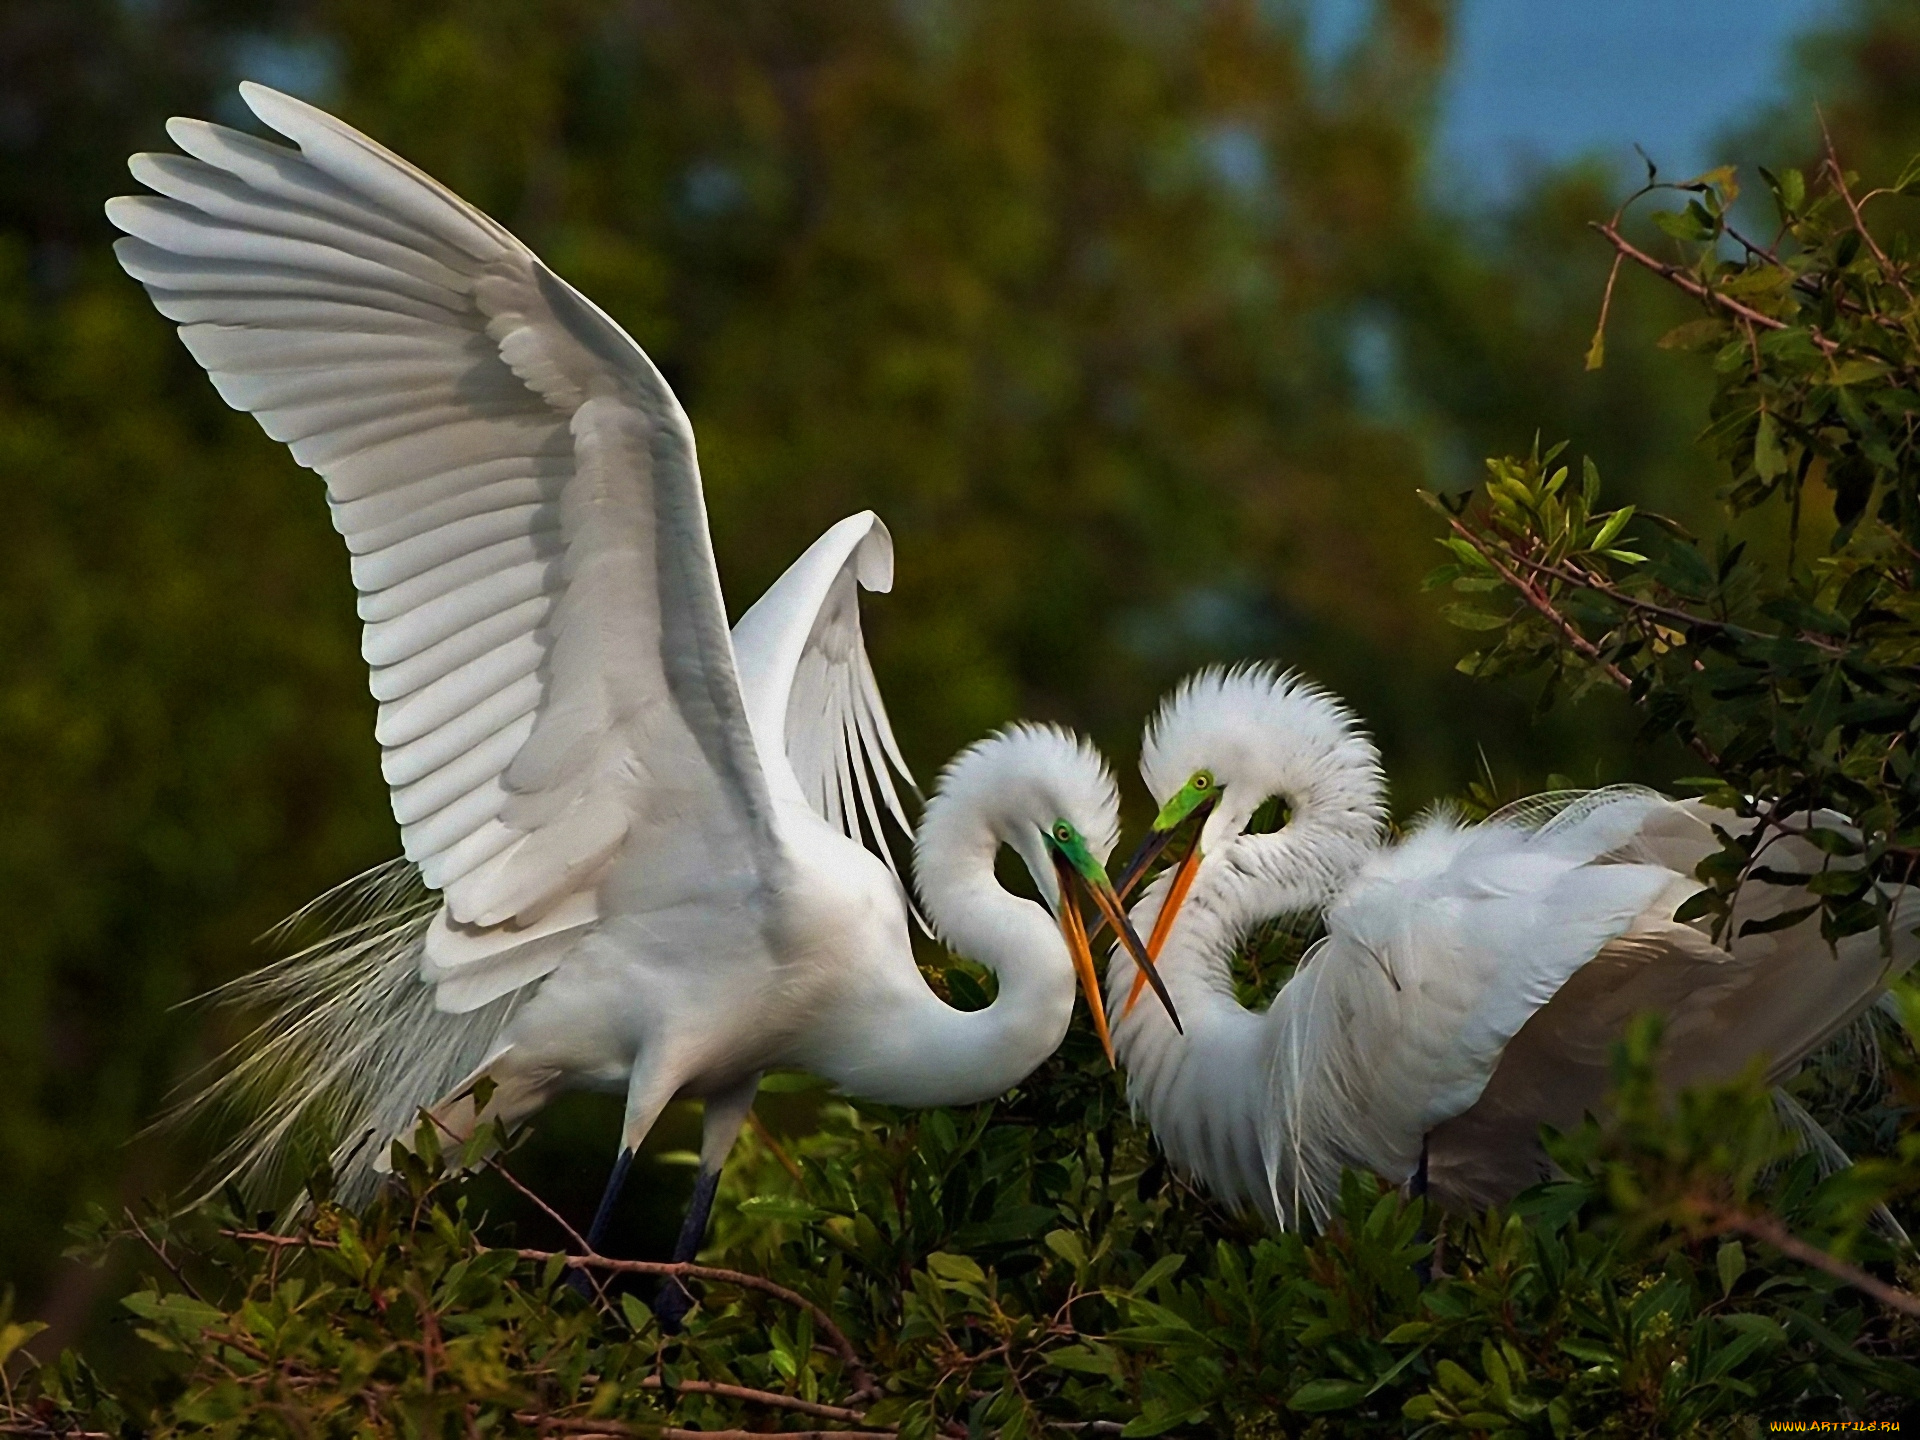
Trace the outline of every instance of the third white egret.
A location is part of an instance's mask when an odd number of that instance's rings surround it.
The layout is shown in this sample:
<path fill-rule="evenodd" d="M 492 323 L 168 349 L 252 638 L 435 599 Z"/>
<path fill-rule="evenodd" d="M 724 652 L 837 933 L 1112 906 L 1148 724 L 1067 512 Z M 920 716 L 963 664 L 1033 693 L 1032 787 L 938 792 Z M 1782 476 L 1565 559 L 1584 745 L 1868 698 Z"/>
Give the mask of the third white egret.
<path fill-rule="evenodd" d="M 1826 944 L 1815 916 L 1767 933 L 1742 929 L 1812 901 L 1804 886 L 1751 883 L 1740 892 L 1725 945 L 1673 914 L 1700 886 L 1693 869 L 1720 846 L 1710 826 L 1742 833 L 1759 822 L 1636 789 L 1549 799 L 1475 826 L 1435 813 L 1397 843 L 1385 844 L 1384 782 L 1374 746 L 1345 706 L 1302 679 L 1257 666 L 1196 675 L 1164 703 L 1145 735 L 1141 770 L 1161 808 L 1142 857 L 1197 819 L 1194 847 L 1152 885 L 1135 912 L 1188 1027 L 1185 1036 L 1125 1002 L 1113 1032 L 1132 1096 L 1171 1159 L 1232 1203 L 1255 1205 L 1280 1224 L 1326 1219 L 1344 1168 L 1368 1169 L 1398 1184 L 1422 1173 L 1440 1203 L 1474 1208 L 1505 1200 L 1551 1172 L 1537 1135 L 1543 1122 L 1566 1129 L 1599 1104 L 1609 1077 L 1609 1049 L 1634 1013 L 1655 1010 L 1667 1019 L 1661 1078 L 1671 1088 L 1732 1077 L 1758 1056 L 1775 1084 L 1860 1013 L 1915 959 L 1920 895 L 1898 895 L 1890 955 L 1877 931 Z M 1284 913 L 1322 913 L 1327 931 L 1264 1013 L 1236 1002 L 1229 967 L 1234 948 L 1255 924 Z M 1810 819 L 1791 815 L 1761 845 L 1768 867 L 1811 875 L 1831 861 L 1795 831 Z M 1289 816 L 1274 833 L 1244 833 L 1257 808 L 1278 797 Z M 1108 973 L 1115 1004 L 1134 987 L 1135 968 L 1122 959 Z M 1845 818 L 1821 811 L 1818 824 L 1844 828 Z"/>
<path fill-rule="evenodd" d="M 728 635 L 688 419 L 652 362 L 620 328 L 496 222 L 352 128 L 303 102 L 250 83 L 241 96 L 294 150 L 195 120 L 168 123 L 184 155 L 136 155 L 132 173 L 158 194 L 109 202 L 121 264 L 144 285 L 220 392 L 325 479 L 334 522 L 350 550 L 387 778 L 407 857 L 431 891 L 403 913 L 357 914 L 342 935 L 251 984 L 275 1012 L 233 1085 L 267 1091 L 265 1113 L 240 1143 L 240 1163 L 266 1160 L 310 1107 L 330 1111 L 345 1133 L 335 1160 L 351 1190 L 424 1105 L 464 1124 L 449 1099 L 482 1074 L 493 1081 L 491 1113 L 519 1118 L 565 1087 L 612 1089 L 627 1097 L 617 1163 L 589 1240 L 597 1246 L 630 1156 L 676 1095 L 707 1101 L 700 1181 L 678 1259 L 697 1246 L 718 1172 L 767 1067 L 807 1068 L 862 1096 L 914 1105 L 978 1101 L 1014 1085 L 1058 1045 L 1069 1019 L 1076 971 L 1102 1017 L 1073 886 L 1121 920 L 1103 865 L 1116 820 L 1112 784 L 1094 752 L 1058 730 L 1020 727 L 975 747 L 950 769 L 919 835 L 919 889 L 940 932 L 1000 975 L 996 1003 L 968 1014 L 940 1002 L 914 966 L 901 887 L 859 834 L 878 836 L 888 760 L 900 764 L 860 638 L 855 580 L 884 589 L 892 563 L 885 532 L 867 515 L 830 530 Z M 1000 844 L 1016 848 L 1054 913 L 999 888 L 992 861 Z"/>

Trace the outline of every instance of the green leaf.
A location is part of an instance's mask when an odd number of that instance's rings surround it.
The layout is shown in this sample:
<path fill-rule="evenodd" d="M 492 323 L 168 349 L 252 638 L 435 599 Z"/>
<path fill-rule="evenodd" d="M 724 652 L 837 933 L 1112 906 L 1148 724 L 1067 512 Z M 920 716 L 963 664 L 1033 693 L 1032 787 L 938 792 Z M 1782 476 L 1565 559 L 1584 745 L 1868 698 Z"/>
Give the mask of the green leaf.
<path fill-rule="evenodd" d="M 1881 378 L 1889 373 L 1891 368 L 1885 362 L 1866 358 L 1855 358 L 1834 365 L 1827 382 L 1837 387 L 1853 385 Z"/>
<path fill-rule="evenodd" d="M 986 1278 L 985 1272 L 977 1262 L 967 1256 L 936 1251 L 926 1256 L 925 1269 L 936 1278 L 949 1283 L 984 1286 Z"/>
<path fill-rule="evenodd" d="M 1047 1233 L 1043 1240 L 1049 1250 L 1079 1270 L 1085 1268 L 1090 1262 L 1084 1239 L 1075 1232 L 1059 1229 Z"/>
<path fill-rule="evenodd" d="M 1660 337 L 1656 344 L 1659 349 L 1690 351 L 1697 351 L 1714 347 L 1723 342 L 1730 329 L 1725 322 L 1711 317 L 1692 320 L 1679 325 Z"/>
<path fill-rule="evenodd" d="M 1055 1207 L 1035 1205 L 1017 1205 L 1004 1208 L 987 1220 L 963 1226 L 953 1233 L 953 1243 L 959 1247 L 968 1248 L 1029 1242 L 1043 1234 L 1061 1218 Z"/>
<path fill-rule="evenodd" d="M 1730 1296 L 1737 1282 L 1746 1269 L 1746 1258 L 1740 1241 L 1729 1239 L 1720 1245 L 1716 1258 L 1716 1267 L 1722 1290 L 1723 1296 Z"/>
<path fill-rule="evenodd" d="M 827 1212 L 815 1206 L 794 1198 L 777 1196 L 749 1196 L 740 1200 L 736 1206 L 737 1212 L 750 1218 L 763 1221 L 797 1223 L 813 1223 L 826 1218 Z"/>
<path fill-rule="evenodd" d="M 1118 1354 L 1110 1347 L 1094 1341 L 1060 1347 L 1046 1352 L 1046 1363 L 1052 1367 L 1073 1372 L 1100 1375 L 1117 1381 L 1122 1379 L 1125 1373 Z"/>
<path fill-rule="evenodd" d="M 1740 927 L 1739 935 L 1763 934 L 1786 929 L 1800 923 L 1819 910 L 1819 903 L 1789 909 L 1771 917 L 1747 920 Z"/>
<path fill-rule="evenodd" d="M 1773 192 L 1783 220 L 1796 217 L 1805 206 L 1806 190 L 1804 174 L 1798 168 L 1785 168 L 1776 177 L 1763 169 L 1761 173 L 1766 177 Z"/>
<path fill-rule="evenodd" d="M 1664 233 L 1683 242 L 1700 243 L 1714 238 L 1714 230 L 1710 220 L 1705 219 L 1705 212 L 1696 204 L 1690 203 L 1685 211 L 1656 211 L 1651 216 L 1652 223 Z"/>
<path fill-rule="evenodd" d="M 1441 613 L 1448 622 L 1459 628 L 1475 631 L 1487 631 L 1505 628 L 1511 622 L 1511 614 L 1492 614 L 1465 603 L 1452 603 L 1442 607 Z"/>
<path fill-rule="evenodd" d="M 1628 505 L 1613 512 L 1606 521 L 1599 532 L 1588 545 L 1588 549 L 1605 551 L 1619 535 L 1635 514 L 1635 506 Z"/>
<path fill-rule="evenodd" d="M 227 1320 L 226 1312 L 190 1296 L 178 1293 L 162 1294 L 151 1291 L 138 1291 L 121 1298 L 122 1306 L 141 1318 L 161 1325 L 170 1331 L 183 1335 L 197 1335 L 209 1327 Z"/>
<path fill-rule="evenodd" d="M 1725 900 L 1712 889 L 1704 889 L 1692 895 L 1675 910 L 1673 919 L 1682 924 L 1714 914 L 1722 913 L 1725 908 Z"/>
<path fill-rule="evenodd" d="M 1761 411 L 1755 436 L 1753 462 L 1756 472 L 1764 479 L 1773 479 L 1785 473 L 1789 467 L 1789 460 L 1781 444 L 1778 424 L 1771 412 Z"/>
<path fill-rule="evenodd" d="M 1812 827 L 1799 834 L 1809 843 L 1826 854 L 1841 857 L 1859 856 L 1862 847 L 1856 837 L 1829 827 Z"/>
<path fill-rule="evenodd" d="M 1346 1380 L 1318 1379 L 1306 1383 L 1295 1390 L 1287 1402 L 1290 1409 L 1306 1413 L 1321 1413 L 1350 1408 L 1366 1398 L 1367 1388 L 1360 1383 Z"/>
<path fill-rule="evenodd" d="M 4 1365 L 21 1346 L 49 1327 L 44 1322 L 29 1321 L 25 1322 L 13 1322 L 0 1326 L 0 1366 Z"/>
<path fill-rule="evenodd" d="M 1565 1339 L 1560 1342 L 1559 1348 L 1565 1354 L 1588 1365 L 1605 1366 L 1615 1366 L 1621 1363 L 1621 1356 L 1607 1347 L 1575 1339 Z"/>
<path fill-rule="evenodd" d="M 808 1072 L 796 1071 L 773 1071 L 763 1076 L 758 1088 L 760 1093 L 769 1094 L 804 1093 L 826 1089 L 829 1082 Z"/>
<path fill-rule="evenodd" d="M 1177 1252 L 1161 1256 L 1131 1287 L 1136 1293 L 1145 1294 L 1176 1274 L 1186 1261 L 1186 1256 Z"/>

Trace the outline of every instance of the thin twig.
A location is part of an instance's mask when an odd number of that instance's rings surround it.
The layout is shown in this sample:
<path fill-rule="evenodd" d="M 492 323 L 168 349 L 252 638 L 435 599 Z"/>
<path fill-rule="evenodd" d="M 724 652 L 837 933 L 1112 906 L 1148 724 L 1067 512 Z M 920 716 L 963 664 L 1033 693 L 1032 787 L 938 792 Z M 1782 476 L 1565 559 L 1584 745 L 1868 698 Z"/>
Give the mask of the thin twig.
<path fill-rule="evenodd" d="M 1865 223 L 1861 207 L 1851 193 L 1823 112 L 1816 107 L 1826 151 L 1825 164 L 1837 192 L 1847 207 L 1858 233 L 1878 264 L 1882 277 L 1895 285 L 1911 306 L 1915 298 Z"/>
<path fill-rule="evenodd" d="M 169 1256 L 162 1245 L 153 1238 L 141 1224 L 131 1207 L 126 1207 L 123 1213 L 134 1231 L 162 1262 L 188 1294 L 205 1303 L 204 1298 L 186 1275 L 180 1265 Z"/>
<path fill-rule="evenodd" d="M 657 1437 L 661 1440 L 767 1440 L 767 1432 L 743 1430 L 700 1430 L 642 1423 L 631 1423 L 602 1419 L 571 1419 L 519 1411 L 514 1418 L 521 1423 L 578 1437 L 603 1437 L 607 1440 L 617 1440 L 621 1437 Z M 820 1430 L 775 1432 L 784 1440 L 890 1440 L 899 1433 L 891 1428 L 878 1430 Z"/>
<path fill-rule="evenodd" d="M 569 1241 L 583 1253 L 591 1252 L 591 1247 L 572 1225 L 542 1198 L 514 1176 L 497 1156 L 490 1156 L 487 1161 L 489 1168 L 499 1175 L 517 1192 L 530 1201 L 560 1229 Z"/>
<path fill-rule="evenodd" d="M 1748 322 L 1770 330 L 1785 330 L 1790 328 L 1787 323 L 1753 308 L 1698 281 L 1681 266 L 1659 260 L 1636 247 L 1621 234 L 1614 222 L 1590 222 L 1590 226 L 1613 244 L 1620 255 L 1661 276 L 1695 297 L 1715 304 Z M 1839 350 L 1837 344 L 1813 327 L 1808 326 L 1809 335 L 1820 348 L 1830 354 Z"/>
<path fill-rule="evenodd" d="M 1781 636 L 1663 605 L 1624 592 L 1603 576 L 1564 562 L 1543 561 L 1509 549 L 1505 553 L 1513 562 L 1530 570 L 1597 593 L 1622 606 L 1643 614 L 1699 628 L 1711 628 L 1737 639 L 1759 641 L 1779 640 Z M 1791 637 L 1831 656 L 1842 656 L 1849 653 L 1849 647 L 1842 642 L 1800 629 Z"/>
<path fill-rule="evenodd" d="M 1543 590 L 1505 562 L 1506 554 L 1487 545 L 1476 532 L 1456 518 L 1449 517 L 1449 524 L 1453 531 L 1470 545 L 1528 605 L 1554 626 L 1571 648 L 1592 664 L 1623 690 L 1631 690 L 1633 682 L 1618 666 L 1604 657 L 1598 647 L 1558 611 Z"/>
<path fill-rule="evenodd" d="M 1624 257 L 1616 252 L 1605 287 L 1593 340 L 1590 345 L 1586 364 L 1588 369 L 1598 369 L 1600 364 L 1595 355 L 1604 358 L 1605 334 L 1616 285 Z"/>
<path fill-rule="evenodd" d="M 577 1254 L 521 1247 L 512 1252 L 522 1259 L 543 1263 L 559 1259 L 571 1265 L 603 1271 L 718 1282 L 763 1292 L 809 1313 L 835 1353 L 843 1360 L 856 1382 L 855 1398 L 878 1393 L 878 1386 L 846 1335 L 823 1307 L 797 1292 L 755 1274 L 691 1263 L 616 1259 L 588 1251 Z M 219 1233 L 238 1241 L 275 1247 L 337 1249 L 337 1243 L 308 1235 L 288 1236 L 259 1231 L 226 1229 Z"/>
<path fill-rule="evenodd" d="M 680 1380 L 669 1388 L 658 1375 L 648 1375 L 641 1380 L 640 1388 L 648 1390 L 668 1389 L 673 1392 L 692 1394 L 706 1394 L 779 1408 L 788 1409 L 821 1418 L 862 1424 L 865 1419 L 865 1412 L 853 1408 L 805 1400 L 800 1398 L 728 1383 L 691 1379 Z"/>
<path fill-rule="evenodd" d="M 1864 1270 L 1794 1235 L 1774 1217 L 1726 1207 L 1709 1207 L 1708 1215 L 1713 1231 L 1735 1231 L 1767 1244 L 1790 1258 L 1817 1269 L 1861 1290 L 1889 1308 L 1920 1319 L 1920 1295 L 1886 1283 Z"/>
<path fill-rule="evenodd" d="M 1456 518 L 1449 517 L 1449 526 L 1473 548 L 1524 601 L 1558 631 L 1566 643 L 1623 691 L 1631 696 L 1634 682 L 1619 666 L 1606 659 L 1597 646 L 1554 606 L 1550 597 L 1534 582 L 1505 563 L 1508 553 L 1491 548 L 1469 527 Z M 1717 771 L 1722 768 L 1722 760 L 1701 737 L 1696 734 L 1688 738 L 1688 745 Z"/>
<path fill-rule="evenodd" d="M 747 1118 L 749 1124 L 758 1138 L 765 1144 L 776 1160 L 795 1182 L 804 1183 L 804 1176 L 799 1166 L 781 1145 L 757 1113 L 750 1109 Z"/>
<path fill-rule="evenodd" d="M 846 1335 L 823 1307 L 797 1292 L 763 1277 L 739 1271 L 684 1262 L 664 1262 L 614 1259 L 591 1252 L 575 1255 L 525 1248 L 515 1251 L 523 1259 L 545 1262 L 560 1258 L 572 1264 L 617 1273 L 643 1274 L 665 1278 L 692 1279 L 728 1284 L 765 1293 L 808 1312 L 832 1349 L 844 1362 L 856 1381 L 855 1399 L 878 1393 L 878 1386 Z"/>

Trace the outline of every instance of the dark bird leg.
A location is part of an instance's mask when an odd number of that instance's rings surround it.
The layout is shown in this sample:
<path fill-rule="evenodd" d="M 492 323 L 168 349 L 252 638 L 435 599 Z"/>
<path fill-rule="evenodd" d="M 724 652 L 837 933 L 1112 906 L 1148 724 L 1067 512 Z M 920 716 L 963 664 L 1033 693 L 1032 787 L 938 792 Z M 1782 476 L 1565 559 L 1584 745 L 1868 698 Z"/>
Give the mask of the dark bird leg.
<path fill-rule="evenodd" d="M 693 1196 L 674 1248 L 671 1263 L 682 1264 L 694 1262 L 703 1242 L 724 1164 L 752 1107 L 762 1073 L 756 1072 L 728 1091 L 707 1098 L 704 1109 L 701 1161 Z M 694 1302 L 691 1292 L 679 1277 L 669 1277 L 662 1283 L 651 1305 L 663 1333 L 677 1334 Z"/>
<path fill-rule="evenodd" d="M 1429 1188 L 1429 1161 L 1428 1138 L 1423 1136 L 1419 1162 L 1409 1185 L 1410 1198 L 1427 1201 Z M 1433 1274 L 1433 1256 L 1431 1252 L 1416 1263 L 1415 1272 L 1420 1285 L 1424 1288 L 1431 1283 Z M 1423 1242 L 1429 1239 L 1424 1216 L 1415 1234 L 1416 1242 Z"/>
<path fill-rule="evenodd" d="M 698 1174 L 692 1198 L 670 1258 L 674 1264 L 690 1263 L 695 1260 L 703 1242 L 720 1178 L 719 1169 L 709 1170 L 703 1165 Z M 668 1334 L 677 1333 L 693 1303 L 692 1294 L 678 1277 L 669 1277 L 663 1281 L 652 1307 L 663 1331 Z"/>
<path fill-rule="evenodd" d="M 624 1147 L 619 1153 L 585 1239 L 588 1250 L 596 1254 L 601 1253 L 603 1240 L 610 1223 L 630 1169 L 634 1154 L 633 1150 Z M 568 1274 L 568 1285 L 584 1298 L 591 1298 L 594 1285 L 582 1267 L 573 1267 Z"/>
<path fill-rule="evenodd" d="M 588 1248 L 595 1253 L 599 1253 L 629 1171 L 634 1155 L 632 1150 L 623 1148 L 618 1156 L 586 1236 Z"/>

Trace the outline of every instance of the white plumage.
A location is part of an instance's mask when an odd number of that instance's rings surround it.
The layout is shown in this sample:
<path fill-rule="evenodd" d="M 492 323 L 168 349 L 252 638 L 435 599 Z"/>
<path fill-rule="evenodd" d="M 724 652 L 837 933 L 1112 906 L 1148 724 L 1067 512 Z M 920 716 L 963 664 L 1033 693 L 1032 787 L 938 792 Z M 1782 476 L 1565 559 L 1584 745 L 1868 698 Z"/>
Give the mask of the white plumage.
<path fill-rule="evenodd" d="M 1188 1026 L 1184 1039 L 1145 1009 L 1118 1018 L 1114 1035 L 1133 1098 L 1172 1159 L 1225 1197 L 1287 1225 L 1327 1218 L 1343 1168 L 1369 1169 L 1399 1184 L 1412 1176 L 1426 1147 L 1431 1191 L 1444 1204 L 1477 1207 L 1504 1200 L 1549 1173 L 1538 1128 L 1573 1125 L 1604 1096 L 1610 1047 L 1633 1014 L 1652 1009 L 1667 1017 L 1662 1081 L 1674 1087 L 1731 1077 L 1759 1056 L 1776 1084 L 1860 1013 L 1915 959 L 1920 895 L 1899 895 L 1890 955 L 1878 934 L 1852 936 L 1829 949 L 1814 917 L 1778 932 L 1740 935 L 1740 926 L 1809 901 L 1800 887 L 1751 883 L 1740 893 L 1728 946 L 1672 915 L 1700 886 L 1693 867 L 1719 847 L 1710 826 L 1740 832 L 1758 822 L 1631 788 L 1549 799 L 1475 826 L 1434 814 L 1398 843 L 1383 843 L 1384 786 L 1374 749 L 1343 705 L 1299 680 L 1257 667 L 1198 676 L 1167 702 L 1149 730 L 1142 769 L 1166 820 L 1210 803 L 1185 904 L 1163 923 L 1162 902 L 1186 878 L 1172 870 L 1155 881 L 1135 913 L 1165 938 L 1149 948 Z M 1232 995 L 1230 957 L 1256 923 L 1287 914 L 1323 914 L 1327 932 L 1263 1014 L 1245 1011 Z M 1806 841 L 1778 831 L 1762 847 L 1766 865 L 1808 874 L 1830 861 Z M 1277 794 L 1291 806 L 1290 823 L 1274 834 L 1242 834 L 1256 807 Z M 1120 956 L 1108 974 L 1116 1003 L 1133 983 L 1133 966 Z M 1845 818 L 1822 811 L 1817 823 L 1845 828 Z"/>
<path fill-rule="evenodd" d="M 570 1085 L 625 1093 L 624 1156 L 677 1094 L 709 1101 L 703 1171 L 717 1172 L 767 1067 L 807 1067 L 862 1095 L 911 1103 L 970 1102 L 1012 1086 L 1058 1045 L 1070 1015 L 1076 968 L 1092 983 L 1065 874 L 1113 899 L 1100 865 L 1114 828 L 1113 786 L 1093 753 L 1053 731 L 1010 731 L 957 761 L 921 833 L 922 892 L 940 928 L 1001 974 L 996 1004 L 964 1015 L 933 996 L 911 959 L 905 894 L 883 840 L 883 817 L 908 825 L 891 772 L 907 777 L 861 639 L 857 590 L 890 587 L 892 542 L 871 513 L 850 517 L 823 535 L 728 634 L 687 416 L 640 347 L 499 225 L 339 120 L 262 86 L 242 86 L 244 101 L 295 150 L 187 119 L 167 127 L 186 155 L 135 156 L 132 172 L 159 195 L 110 201 L 119 255 L 226 397 L 321 475 L 353 568 L 386 774 L 410 869 L 384 869 L 348 898 L 345 930 L 238 987 L 273 1010 L 259 1042 L 214 1094 L 265 1093 L 266 1106 L 228 1160 L 241 1171 L 267 1163 L 310 1110 L 341 1128 L 335 1160 L 352 1194 L 423 1105 L 468 1124 L 449 1095 L 482 1072 L 497 1082 L 493 1110 L 514 1119 Z M 1003 842 L 1021 850 L 1056 916 L 993 883 L 993 854 Z"/>

